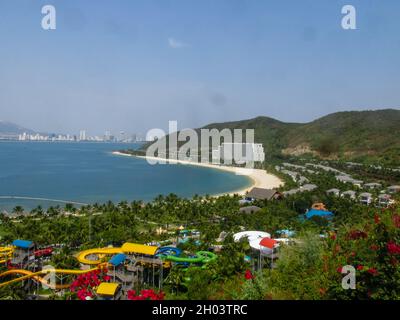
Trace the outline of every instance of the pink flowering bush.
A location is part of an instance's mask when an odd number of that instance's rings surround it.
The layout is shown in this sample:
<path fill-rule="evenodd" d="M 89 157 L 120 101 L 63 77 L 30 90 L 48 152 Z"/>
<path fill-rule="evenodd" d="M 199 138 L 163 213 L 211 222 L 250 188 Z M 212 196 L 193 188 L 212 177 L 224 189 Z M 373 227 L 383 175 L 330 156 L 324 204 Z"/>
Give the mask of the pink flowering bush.
<path fill-rule="evenodd" d="M 98 269 L 78 276 L 72 283 L 70 287 L 70 291 L 80 300 L 87 300 L 87 298 L 92 298 L 95 296 L 95 292 L 100 283 L 109 281 L 110 277 L 107 275 L 108 269 L 103 267 L 102 269 Z"/>
<path fill-rule="evenodd" d="M 165 295 L 163 291 L 161 291 L 158 293 L 157 293 L 152 289 L 147 289 L 145 290 L 141 290 L 139 295 L 135 290 L 131 290 L 127 292 L 128 301 L 129 300 L 164 300 Z"/>
<path fill-rule="evenodd" d="M 333 264 L 330 268 L 336 271 L 332 273 L 333 280 L 326 293 L 326 298 L 351 299 L 400 299 L 400 267 L 399 263 L 400 255 L 400 215 L 398 214 L 399 208 L 394 207 L 383 210 L 375 215 L 361 227 L 338 235 L 337 239 L 329 242 L 328 241 L 327 260 Z M 356 290 L 344 290 L 341 286 L 341 281 L 345 275 L 341 273 L 342 267 L 346 265 L 352 265 L 356 270 Z M 340 250 L 337 250 L 337 246 L 340 246 Z"/>

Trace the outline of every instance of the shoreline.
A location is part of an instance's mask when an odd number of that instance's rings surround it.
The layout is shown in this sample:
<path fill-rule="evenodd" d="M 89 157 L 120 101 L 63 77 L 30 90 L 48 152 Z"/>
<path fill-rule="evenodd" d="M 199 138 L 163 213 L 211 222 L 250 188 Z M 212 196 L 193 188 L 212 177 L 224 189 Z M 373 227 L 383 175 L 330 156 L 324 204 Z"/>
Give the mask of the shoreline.
<path fill-rule="evenodd" d="M 113 156 L 114 155 L 139 158 L 147 160 L 157 161 L 161 161 L 167 164 L 178 164 L 196 166 L 203 167 L 220 170 L 232 173 L 239 175 L 243 175 L 247 177 L 251 180 L 251 185 L 241 189 L 233 191 L 223 193 L 215 194 L 212 196 L 233 195 L 235 194 L 243 196 L 254 187 L 269 189 L 273 189 L 283 185 L 283 181 L 278 178 L 277 176 L 267 173 L 267 171 L 262 169 L 256 169 L 244 168 L 225 166 L 207 163 L 200 163 L 183 160 L 168 159 L 156 157 L 140 156 L 129 154 L 124 153 L 117 151 L 112 152 Z"/>

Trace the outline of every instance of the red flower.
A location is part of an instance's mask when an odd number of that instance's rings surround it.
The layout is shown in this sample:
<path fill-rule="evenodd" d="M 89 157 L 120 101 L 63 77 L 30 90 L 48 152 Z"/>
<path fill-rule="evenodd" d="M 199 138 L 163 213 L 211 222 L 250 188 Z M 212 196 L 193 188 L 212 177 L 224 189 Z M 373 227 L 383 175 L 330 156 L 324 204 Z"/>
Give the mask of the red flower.
<path fill-rule="evenodd" d="M 136 295 L 136 291 L 134 290 L 130 290 L 127 292 L 127 296 L 129 300 L 133 300 L 133 299 Z"/>
<path fill-rule="evenodd" d="M 165 293 L 162 291 L 160 291 L 158 296 L 159 300 L 164 300 L 165 296 Z"/>
<path fill-rule="evenodd" d="M 352 240 L 356 240 L 362 238 L 367 238 L 367 233 L 363 232 L 365 231 L 355 230 L 353 230 L 349 232 L 347 236 L 347 239 Z"/>
<path fill-rule="evenodd" d="M 375 268 L 371 268 L 367 270 L 367 272 L 374 276 L 378 274 L 378 272 Z"/>
<path fill-rule="evenodd" d="M 396 214 L 395 214 L 392 219 L 393 221 L 393 225 L 394 223 L 395 227 L 400 228 L 400 215 Z"/>
<path fill-rule="evenodd" d="M 158 294 L 152 289 L 145 289 L 147 290 L 142 290 L 140 293 L 140 295 L 137 295 L 135 290 L 131 290 L 127 292 L 127 296 L 129 300 L 164 300 L 165 295 L 161 290 Z"/>
<path fill-rule="evenodd" d="M 375 214 L 374 217 L 375 224 L 379 224 L 380 222 L 380 218 L 378 214 Z"/>
<path fill-rule="evenodd" d="M 330 236 L 330 237 L 332 240 L 336 240 L 337 239 L 337 235 L 335 233 Z"/>
<path fill-rule="evenodd" d="M 341 266 L 337 268 L 337 272 L 342 273 L 342 269 L 343 269 Z"/>
<path fill-rule="evenodd" d="M 358 265 L 357 268 L 358 271 L 362 271 L 364 268 L 364 266 L 360 265 Z"/>
<path fill-rule="evenodd" d="M 370 248 L 371 250 L 375 251 L 379 249 L 379 246 L 375 245 L 371 245 Z"/>
<path fill-rule="evenodd" d="M 106 275 L 103 277 L 103 278 L 104 281 L 108 281 L 112 278 L 110 276 Z"/>
<path fill-rule="evenodd" d="M 393 241 L 391 241 L 387 243 L 387 249 L 390 254 L 400 254 L 400 245 L 395 244 Z"/>
<path fill-rule="evenodd" d="M 245 278 L 246 280 L 250 280 L 254 278 L 254 277 L 251 272 L 250 270 L 246 270 L 245 274 Z"/>

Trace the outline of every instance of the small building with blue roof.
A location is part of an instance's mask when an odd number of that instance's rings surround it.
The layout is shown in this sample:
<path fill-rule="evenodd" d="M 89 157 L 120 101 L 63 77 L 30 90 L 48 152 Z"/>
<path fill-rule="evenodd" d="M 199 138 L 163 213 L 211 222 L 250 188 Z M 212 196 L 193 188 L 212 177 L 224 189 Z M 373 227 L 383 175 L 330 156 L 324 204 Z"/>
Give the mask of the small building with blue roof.
<path fill-rule="evenodd" d="M 19 240 L 14 240 L 12 244 L 15 248 L 12 259 L 11 260 L 11 264 L 19 268 L 27 268 L 29 264 L 36 257 L 34 256 L 35 244 L 31 241 L 23 240 L 17 239 Z"/>
<path fill-rule="evenodd" d="M 322 217 L 328 219 L 332 218 L 333 217 L 333 213 L 329 211 L 323 210 L 312 209 L 307 212 L 306 213 L 306 218 L 309 219 L 315 216 Z"/>
<path fill-rule="evenodd" d="M 12 245 L 20 249 L 28 250 L 33 248 L 34 247 L 34 243 L 31 241 L 24 240 L 20 240 L 18 239 L 13 241 Z"/>

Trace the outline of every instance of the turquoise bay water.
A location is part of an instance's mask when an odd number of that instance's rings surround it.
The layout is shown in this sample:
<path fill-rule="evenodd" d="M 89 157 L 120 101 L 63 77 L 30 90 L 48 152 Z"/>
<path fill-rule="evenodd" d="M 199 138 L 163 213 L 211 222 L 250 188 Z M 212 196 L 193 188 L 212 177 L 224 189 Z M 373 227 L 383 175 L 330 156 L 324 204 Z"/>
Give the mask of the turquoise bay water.
<path fill-rule="evenodd" d="M 9 212 L 17 205 L 21 205 L 26 209 L 31 209 L 39 205 L 46 208 L 51 205 L 64 205 L 64 203 L 41 200 L 29 200 L 4 198 L 12 196 L 61 200 L 67 202 L 90 203 L 103 203 L 109 200 L 116 202 L 123 201 L 141 200 L 148 201 L 161 194 L 166 195 L 172 192 L 183 197 L 191 197 L 196 194 L 200 195 L 220 193 L 234 191 L 250 185 L 250 180 L 246 177 L 214 169 L 183 165 L 150 165 L 145 160 L 136 158 L 112 155 L 111 151 L 138 147 L 132 144 L 96 143 L 59 143 L 37 142 L 0 142 L 0 212 L 5 210 Z"/>

